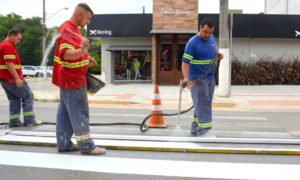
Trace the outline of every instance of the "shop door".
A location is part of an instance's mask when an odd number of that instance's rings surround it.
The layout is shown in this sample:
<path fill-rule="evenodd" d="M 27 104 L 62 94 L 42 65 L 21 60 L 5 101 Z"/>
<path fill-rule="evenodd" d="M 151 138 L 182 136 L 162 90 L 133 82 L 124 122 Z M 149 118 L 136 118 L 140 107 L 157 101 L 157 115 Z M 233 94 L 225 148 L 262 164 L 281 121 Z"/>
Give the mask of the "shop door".
<path fill-rule="evenodd" d="M 158 71 L 159 69 L 158 80 L 159 84 L 177 84 L 178 81 L 176 77 L 177 77 L 177 73 L 175 70 L 175 65 L 176 59 L 175 52 L 176 50 L 174 44 L 175 43 L 174 39 L 174 35 L 161 35 L 159 39 L 158 59 Z"/>
<path fill-rule="evenodd" d="M 179 84 L 180 79 L 182 78 L 181 65 L 181 59 L 184 52 L 185 44 L 190 36 L 186 35 L 182 37 L 182 35 L 162 35 L 160 38 L 159 42 L 158 57 L 158 80 L 159 84 Z"/>

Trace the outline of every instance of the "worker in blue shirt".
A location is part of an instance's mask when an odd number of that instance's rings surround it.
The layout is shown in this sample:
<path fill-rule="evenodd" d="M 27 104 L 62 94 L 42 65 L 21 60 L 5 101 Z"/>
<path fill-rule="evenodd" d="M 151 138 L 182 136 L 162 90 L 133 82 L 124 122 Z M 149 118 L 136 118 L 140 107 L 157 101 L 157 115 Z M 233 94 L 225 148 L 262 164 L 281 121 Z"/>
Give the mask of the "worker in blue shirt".
<path fill-rule="evenodd" d="M 190 85 L 190 89 L 193 102 L 194 106 L 194 119 L 191 126 L 191 135 L 197 136 L 201 136 L 207 133 L 212 127 L 212 102 L 215 85 L 214 77 L 215 73 L 214 59 L 220 60 L 223 59 L 223 55 L 221 53 L 217 53 L 217 48 L 214 36 L 213 37 L 214 25 L 214 21 L 206 17 L 201 23 L 199 32 L 195 35 L 189 39 L 188 43 L 186 44 L 185 51 L 182 58 L 183 87 Z"/>

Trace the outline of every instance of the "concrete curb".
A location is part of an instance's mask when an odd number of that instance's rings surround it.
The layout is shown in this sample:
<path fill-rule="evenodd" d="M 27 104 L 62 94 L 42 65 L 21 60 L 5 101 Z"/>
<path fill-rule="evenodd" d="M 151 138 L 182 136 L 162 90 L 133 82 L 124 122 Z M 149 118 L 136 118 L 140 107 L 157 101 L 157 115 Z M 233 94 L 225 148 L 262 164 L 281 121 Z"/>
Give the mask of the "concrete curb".
<path fill-rule="evenodd" d="M 88 100 L 89 103 L 94 104 L 117 104 L 122 105 L 135 104 L 139 104 L 139 103 L 127 101 L 122 101 L 106 100 Z M 48 99 L 44 98 L 34 98 L 34 101 L 41 102 L 59 102 L 59 98 Z"/>

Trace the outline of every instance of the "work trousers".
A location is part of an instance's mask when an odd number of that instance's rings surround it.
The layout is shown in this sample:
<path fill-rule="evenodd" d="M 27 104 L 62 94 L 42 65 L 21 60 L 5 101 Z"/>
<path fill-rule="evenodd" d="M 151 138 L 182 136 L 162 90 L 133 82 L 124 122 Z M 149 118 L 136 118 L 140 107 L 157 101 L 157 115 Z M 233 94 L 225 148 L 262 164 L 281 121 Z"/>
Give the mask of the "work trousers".
<path fill-rule="evenodd" d="M 94 143 L 90 136 L 89 121 L 89 110 L 87 96 L 87 91 L 86 86 L 82 88 L 73 90 L 60 89 L 60 100 L 57 113 L 57 123 L 56 130 L 57 144 L 58 150 L 66 150 L 73 145 L 72 144 L 71 138 L 74 132 L 76 140 L 79 145 L 82 152 L 87 152 L 95 149 Z"/>
<path fill-rule="evenodd" d="M 2 81 L 1 80 L 1 84 L 4 89 L 6 94 L 9 101 L 9 124 L 12 126 L 16 126 L 22 122 L 20 120 L 21 106 L 23 109 L 24 124 L 30 124 L 34 122 L 35 121 L 35 117 L 33 109 L 33 95 L 26 81 L 23 81 L 23 83 L 21 87 L 17 87 L 15 83 L 9 83 Z"/>
<path fill-rule="evenodd" d="M 194 106 L 194 119 L 191 126 L 191 133 L 201 132 L 208 131 L 212 126 L 212 103 L 215 86 L 215 80 L 202 79 L 201 80 L 191 87 L 191 94 Z"/>

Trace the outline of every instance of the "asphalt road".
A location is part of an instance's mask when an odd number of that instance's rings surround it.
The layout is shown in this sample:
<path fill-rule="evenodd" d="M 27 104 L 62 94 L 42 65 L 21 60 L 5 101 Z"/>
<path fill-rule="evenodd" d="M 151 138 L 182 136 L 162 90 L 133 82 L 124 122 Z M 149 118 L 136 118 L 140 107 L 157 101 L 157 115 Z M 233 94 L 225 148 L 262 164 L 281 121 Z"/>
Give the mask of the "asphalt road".
<path fill-rule="evenodd" d="M 222 111 L 215 111 L 213 114 L 213 130 L 210 132 L 218 137 L 245 137 L 268 138 L 295 138 L 299 137 L 300 122 L 297 117 L 300 117 L 300 112 L 244 112 Z M 148 115 L 149 110 L 145 109 L 108 108 L 103 105 L 92 105 L 90 108 L 90 123 L 114 123 L 118 122 L 137 123 L 141 123 L 144 118 Z M 169 117 L 165 117 L 165 120 L 169 127 L 165 129 L 151 129 L 145 134 L 152 135 L 159 135 L 172 136 L 176 135 L 183 136 L 189 136 L 189 128 L 193 117 L 191 111 L 186 114 L 181 116 L 179 123 L 180 125 L 180 129 L 175 129 L 177 122 L 177 116 Z M 46 122 L 55 122 L 56 120 L 57 103 L 49 103 L 35 102 L 35 110 L 36 118 Z M 92 133 L 111 134 L 132 134 L 137 135 L 141 134 L 138 126 L 100 126 L 91 128 Z M 8 103 L 4 103 L 0 105 L 0 122 L 7 122 L 8 116 Z M 55 126 L 45 126 L 35 129 L 39 131 L 55 131 Z M 175 113 L 172 111 L 163 111 L 166 113 Z"/>

